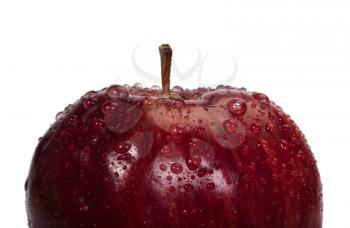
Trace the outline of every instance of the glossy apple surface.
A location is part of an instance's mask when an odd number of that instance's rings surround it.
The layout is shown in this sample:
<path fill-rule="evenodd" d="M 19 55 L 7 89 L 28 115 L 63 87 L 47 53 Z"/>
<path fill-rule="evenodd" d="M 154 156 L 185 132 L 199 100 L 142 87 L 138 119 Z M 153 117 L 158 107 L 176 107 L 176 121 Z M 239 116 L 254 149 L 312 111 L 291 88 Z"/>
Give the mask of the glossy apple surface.
<path fill-rule="evenodd" d="M 289 116 L 263 94 L 225 86 L 214 89 L 201 88 L 193 90 L 184 90 L 180 87 L 174 87 L 170 96 L 165 97 L 158 87 L 145 88 L 115 85 L 97 92 L 90 92 L 57 116 L 57 120 L 41 139 L 34 155 L 26 184 L 27 208 L 29 226 L 34 228 L 125 227 L 302 227 L 318 228 L 322 226 L 322 198 L 320 179 L 315 160 L 302 133 Z"/>

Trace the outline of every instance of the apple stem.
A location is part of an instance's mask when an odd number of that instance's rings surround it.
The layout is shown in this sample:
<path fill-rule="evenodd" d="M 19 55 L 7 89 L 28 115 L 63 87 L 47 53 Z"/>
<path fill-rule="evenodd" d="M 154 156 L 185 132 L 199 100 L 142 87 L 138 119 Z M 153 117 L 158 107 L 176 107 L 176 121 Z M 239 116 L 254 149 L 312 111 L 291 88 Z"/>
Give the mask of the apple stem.
<path fill-rule="evenodd" d="M 160 55 L 161 59 L 161 72 L 162 84 L 162 88 L 163 94 L 169 94 L 170 90 L 170 76 L 171 66 L 172 54 L 172 50 L 169 44 L 162 44 L 159 48 Z"/>

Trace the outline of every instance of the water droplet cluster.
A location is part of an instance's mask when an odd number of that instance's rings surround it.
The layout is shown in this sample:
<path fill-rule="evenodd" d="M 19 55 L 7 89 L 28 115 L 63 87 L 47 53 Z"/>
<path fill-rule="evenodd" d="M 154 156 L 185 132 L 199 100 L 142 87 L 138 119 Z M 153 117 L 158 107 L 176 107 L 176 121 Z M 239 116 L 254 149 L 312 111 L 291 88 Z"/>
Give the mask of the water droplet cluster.
<path fill-rule="evenodd" d="M 93 227 L 154 227 L 185 226 L 202 227 L 248 226 L 255 227 L 259 225 L 301 227 L 295 221 L 319 206 L 321 197 L 320 183 L 316 163 L 303 135 L 291 118 L 262 93 L 251 93 L 245 90 L 222 85 L 215 88 L 201 88 L 190 90 L 176 86 L 171 89 L 170 94 L 164 95 L 158 85 L 146 89 L 139 84 L 131 86 L 113 85 L 99 91 L 90 91 L 77 102 L 58 114 L 56 122 L 40 140 L 34 161 L 35 175 L 30 175 L 25 185 L 28 196 L 28 204 L 30 208 L 46 207 L 47 200 L 54 203 L 48 220 L 52 226 Z M 68 222 L 62 213 L 74 212 L 77 216 Z M 278 219 L 292 207 L 292 212 L 283 221 Z M 92 215 L 101 216 L 102 220 L 96 221 Z M 133 210 L 132 221 L 126 214 Z M 230 208 L 229 213 L 222 213 L 223 208 Z M 31 218 L 32 222 L 36 223 L 36 218 Z"/>

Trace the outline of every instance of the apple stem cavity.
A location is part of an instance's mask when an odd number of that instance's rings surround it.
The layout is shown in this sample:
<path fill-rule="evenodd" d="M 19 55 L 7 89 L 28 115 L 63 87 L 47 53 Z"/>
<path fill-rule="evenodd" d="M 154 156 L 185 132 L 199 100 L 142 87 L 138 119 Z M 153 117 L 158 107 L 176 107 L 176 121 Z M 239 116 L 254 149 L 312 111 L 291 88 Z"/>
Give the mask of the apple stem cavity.
<path fill-rule="evenodd" d="M 172 50 L 169 44 L 162 44 L 159 48 L 160 55 L 161 61 L 161 68 L 162 88 L 162 93 L 168 95 L 170 92 L 170 76 L 171 66 L 172 54 Z"/>

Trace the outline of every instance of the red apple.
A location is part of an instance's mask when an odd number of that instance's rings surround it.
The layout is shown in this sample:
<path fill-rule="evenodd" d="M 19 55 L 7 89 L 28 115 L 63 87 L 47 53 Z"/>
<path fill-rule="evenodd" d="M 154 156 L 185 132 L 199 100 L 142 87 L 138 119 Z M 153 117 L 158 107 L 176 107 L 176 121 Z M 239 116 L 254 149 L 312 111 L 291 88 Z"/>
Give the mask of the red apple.
<path fill-rule="evenodd" d="M 163 92 L 158 87 L 146 88 L 114 85 L 96 92 L 89 92 L 74 104 L 68 106 L 39 142 L 34 155 L 26 184 L 26 202 L 29 226 L 34 228 L 123 227 L 306 227 L 322 228 L 322 196 L 320 179 L 315 160 L 303 134 L 289 116 L 265 95 L 227 86 L 219 86 L 215 89 L 203 88 L 188 90 L 177 86 L 169 90 L 171 48 L 163 44 L 160 48 L 162 68 Z"/>

